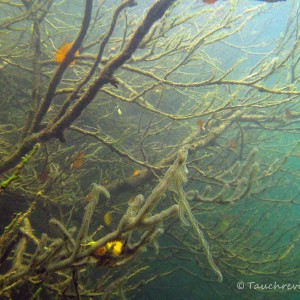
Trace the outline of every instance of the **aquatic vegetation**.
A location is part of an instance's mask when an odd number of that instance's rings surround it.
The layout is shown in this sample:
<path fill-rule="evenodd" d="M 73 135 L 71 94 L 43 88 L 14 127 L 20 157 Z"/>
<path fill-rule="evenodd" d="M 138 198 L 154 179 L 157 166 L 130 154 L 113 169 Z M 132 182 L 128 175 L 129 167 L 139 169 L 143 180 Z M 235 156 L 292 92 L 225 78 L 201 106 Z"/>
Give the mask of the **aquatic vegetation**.
<path fill-rule="evenodd" d="M 12 182 L 18 179 L 21 171 L 25 166 L 26 163 L 32 158 L 36 151 L 40 148 L 40 144 L 37 143 L 29 153 L 23 157 L 21 161 L 16 167 L 16 169 L 14 173 L 6 180 L 0 183 L 0 193 L 4 191 Z"/>
<path fill-rule="evenodd" d="M 56 227 L 64 239 L 52 240 L 46 235 L 42 235 L 41 240 L 35 237 L 37 248 L 35 253 L 31 258 L 29 262 L 25 261 L 23 255 L 26 249 L 27 245 L 22 238 L 18 241 L 17 250 L 18 256 L 14 259 L 11 270 L 6 276 L 0 276 L 1 294 L 12 284 L 23 280 L 27 277 L 36 277 L 39 272 L 41 275 L 46 272 L 54 272 L 75 266 L 84 265 L 94 263 L 86 258 L 90 255 L 97 256 L 97 264 L 108 267 L 120 266 L 132 259 L 139 253 L 139 249 L 144 248 L 156 235 L 161 233 L 161 229 L 155 227 L 158 223 L 162 223 L 165 219 L 178 213 L 178 207 L 175 205 L 152 216 L 149 215 L 157 204 L 165 190 L 167 189 L 176 171 L 185 162 L 180 153 L 177 159 L 171 168 L 166 173 L 164 177 L 142 206 L 139 200 L 142 197 L 137 197 L 136 203 L 130 203 L 128 210 L 120 221 L 118 228 L 114 231 L 96 241 L 85 243 L 89 238 L 89 233 L 90 223 L 97 204 L 104 188 L 98 185 L 93 184 L 92 195 L 92 199 L 87 206 L 82 222 L 81 226 L 76 237 L 73 239 L 74 229 L 68 230 L 59 220 L 52 218 L 50 224 Z M 144 233 L 140 238 L 140 240 L 133 243 L 132 231 L 144 229 Z M 21 221 L 17 220 L 17 224 L 21 225 L 29 213 L 28 212 L 18 218 L 22 217 Z M 126 242 L 126 247 L 119 239 L 121 236 Z M 12 272 L 16 267 L 18 265 L 19 273 Z M 42 261 L 43 265 L 42 270 L 40 265 Z M 28 236 L 32 238 L 32 233 Z"/>
<path fill-rule="evenodd" d="M 151 299 L 216 299 L 221 295 L 228 298 L 259 299 L 261 291 L 244 290 L 242 294 L 236 290 L 236 283 L 241 280 L 292 282 L 298 276 L 299 216 L 299 131 L 300 115 L 299 96 L 300 46 L 298 33 L 300 8 L 298 1 L 181 1 L 169 0 L 143 1 L 125 0 L 81 1 L 25 0 L 17 4 L 11 1 L 0 1 L 0 83 L 1 89 L 0 134 L 0 299 L 116 299 Z M 177 283 L 170 289 L 169 276 Z"/>

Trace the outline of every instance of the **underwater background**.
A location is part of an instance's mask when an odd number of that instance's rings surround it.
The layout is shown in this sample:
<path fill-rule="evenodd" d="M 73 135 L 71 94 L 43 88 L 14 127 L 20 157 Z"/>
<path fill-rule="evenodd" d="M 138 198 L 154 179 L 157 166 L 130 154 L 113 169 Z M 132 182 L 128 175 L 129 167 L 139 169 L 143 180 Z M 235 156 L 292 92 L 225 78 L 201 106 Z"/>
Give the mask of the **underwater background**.
<path fill-rule="evenodd" d="M 300 1 L 234 0 L 117 0 L 22 0 L 0 2 L 0 299 L 164 299 L 168 300 L 195 299 L 300 299 L 300 185 L 300 140 L 300 78 Z"/>

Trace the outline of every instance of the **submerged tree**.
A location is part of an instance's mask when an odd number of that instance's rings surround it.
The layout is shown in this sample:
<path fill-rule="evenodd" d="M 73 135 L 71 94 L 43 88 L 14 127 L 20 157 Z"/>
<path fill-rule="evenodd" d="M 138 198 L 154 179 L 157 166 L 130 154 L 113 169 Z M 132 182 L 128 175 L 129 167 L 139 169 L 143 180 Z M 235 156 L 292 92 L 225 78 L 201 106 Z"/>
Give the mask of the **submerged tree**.
<path fill-rule="evenodd" d="M 211 285 L 215 293 L 238 293 L 234 286 L 239 279 L 254 275 L 265 280 L 290 280 L 299 274 L 296 247 L 299 241 L 297 214 L 299 188 L 295 182 L 298 177 L 298 169 L 293 165 L 299 146 L 292 136 L 298 132 L 299 62 L 299 5 L 293 5 L 285 33 L 275 41 L 262 41 L 260 30 L 244 35 L 250 26 L 259 25 L 262 14 L 270 14 L 275 6 L 262 4 L 246 7 L 244 1 L 232 1 L 212 6 L 198 2 L 160 0 L 142 5 L 140 1 L 126 0 L 116 2 L 87 0 L 74 3 L 49 0 L 37 1 L 25 0 L 18 4 L 1 0 L 0 79 L 2 95 L 0 155 L 1 187 L 1 213 L 8 210 L 11 215 L 3 221 L 0 248 L 0 296 L 10 299 L 21 290 L 34 299 L 52 297 L 87 299 L 117 297 L 137 297 L 147 292 L 147 286 L 168 276 L 187 276 Z M 214 281 L 223 282 L 222 286 L 215 286 Z M 163 260 L 164 268 L 158 265 Z"/>

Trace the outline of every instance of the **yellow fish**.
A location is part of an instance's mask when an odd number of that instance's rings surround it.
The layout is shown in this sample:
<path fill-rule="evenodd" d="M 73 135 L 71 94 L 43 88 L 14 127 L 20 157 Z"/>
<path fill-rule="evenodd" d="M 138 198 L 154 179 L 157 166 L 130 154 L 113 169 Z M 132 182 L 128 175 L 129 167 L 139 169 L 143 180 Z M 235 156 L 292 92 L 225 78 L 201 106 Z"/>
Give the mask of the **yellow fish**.
<path fill-rule="evenodd" d="M 112 222 L 112 214 L 110 211 L 106 213 L 103 218 L 104 219 L 104 223 L 109 226 Z"/>
<path fill-rule="evenodd" d="M 139 176 L 141 171 L 138 169 L 134 170 L 132 177 L 133 176 L 135 177 Z"/>

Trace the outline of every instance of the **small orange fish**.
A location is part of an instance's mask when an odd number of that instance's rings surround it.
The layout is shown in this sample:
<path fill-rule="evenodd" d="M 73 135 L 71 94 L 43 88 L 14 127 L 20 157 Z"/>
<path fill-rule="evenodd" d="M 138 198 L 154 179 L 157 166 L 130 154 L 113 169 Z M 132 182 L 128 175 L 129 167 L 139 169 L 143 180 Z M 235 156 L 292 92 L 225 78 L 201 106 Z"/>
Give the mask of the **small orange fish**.
<path fill-rule="evenodd" d="M 107 251 L 107 250 L 106 246 L 102 246 L 104 247 L 101 247 L 97 249 L 93 252 L 93 255 L 97 257 L 101 257 L 105 255 Z"/>
<path fill-rule="evenodd" d="M 141 171 L 138 169 L 136 169 L 133 173 L 134 178 L 135 177 L 139 176 Z"/>
<path fill-rule="evenodd" d="M 85 154 L 84 151 L 80 151 L 78 155 L 72 163 L 71 167 L 74 169 L 78 169 L 83 166 Z"/>
<path fill-rule="evenodd" d="M 62 63 L 65 59 L 67 54 L 73 45 L 73 43 L 71 42 L 67 42 L 69 43 L 64 44 L 60 47 L 56 53 L 56 60 L 58 63 Z M 80 52 L 77 50 L 75 54 L 75 56 L 79 56 Z M 71 63 L 73 66 L 76 62 L 74 59 Z"/>
<path fill-rule="evenodd" d="M 211 164 L 210 163 L 207 167 L 208 170 L 211 171 L 213 170 L 213 165 Z"/>
<path fill-rule="evenodd" d="M 202 119 L 198 119 L 197 122 L 197 124 L 199 128 L 200 132 L 201 132 L 205 131 L 204 122 Z"/>
<path fill-rule="evenodd" d="M 42 184 L 46 183 L 49 179 L 49 174 L 47 170 L 43 170 L 39 176 L 39 179 Z"/>
<path fill-rule="evenodd" d="M 217 0 L 203 0 L 203 3 L 208 4 L 213 4 L 217 2 Z"/>
<path fill-rule="evenodd" d="M 292 118 L 296 116 L 287 108 L 285 108 L 284 113 L 286 118 Z"/>
<path fill-rule="evenodd" d="M 238 146 L 235 140 L 233 139 L 231 139 L 227 141 L 227 144 L 228 148 L 232 149 L 233 150 L 237 148 Z"/>
<path fill-rule="evenodd" d="M 200 120 L 197 120 L 197 125 L 200 127 L 202 127 L 204 123 L 202 119 L 198 119 Z"/>
<path fill-rule="evenodd" d="M 155 87 L 155 92 L 157 93 L 161 93 L 166 89 L 165 86 L 161 85 L 159 85 Z"/>
<path fill-rule="evenodd" d="M 85 200 L 89 202 L 92 198 L 92 195 L 90 191 L 87 195 L 86 194 Z"/>

